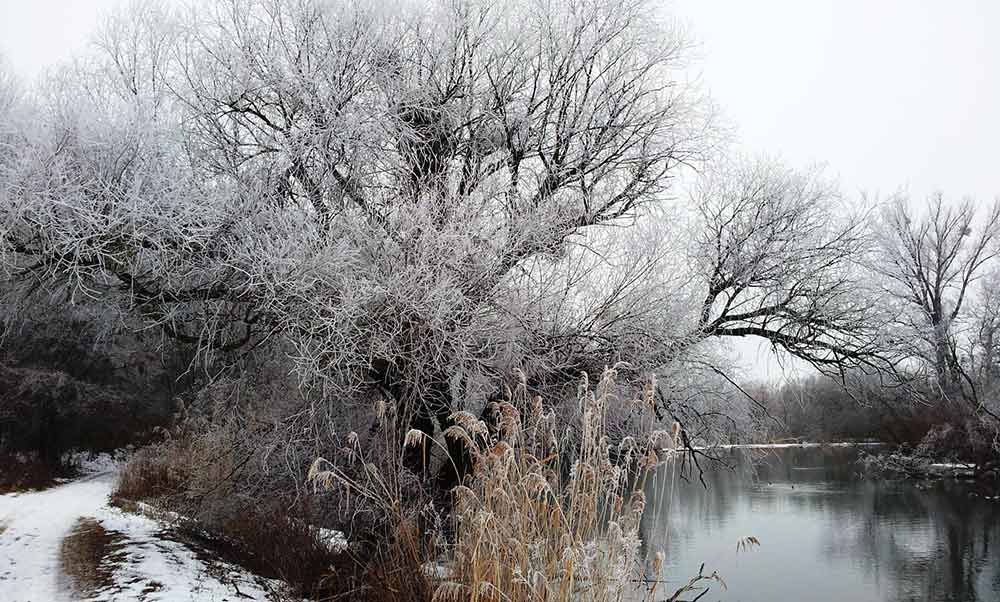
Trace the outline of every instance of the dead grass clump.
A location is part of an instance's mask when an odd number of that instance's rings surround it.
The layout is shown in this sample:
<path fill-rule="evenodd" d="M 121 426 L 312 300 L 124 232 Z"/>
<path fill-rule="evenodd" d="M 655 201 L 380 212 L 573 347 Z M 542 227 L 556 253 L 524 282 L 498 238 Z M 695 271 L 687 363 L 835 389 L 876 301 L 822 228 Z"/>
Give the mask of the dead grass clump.
<path fill-rule="evenodd" d="M 523 390 L 493 407 L 499 427 L 486 438 L 485 444 L 473 444 L 476 427 L 467 416 L 447 436 L 463 440 L 475 459 L 476 470 L 471 481 L 456 490 L 456 542 L 450 550 L 451 578 L 437 588 L 437 600 L 569 601 L 608 602 L 619 599 L 645 581 L 645 557 L 640 552 L 639 525 L 646 503 L 644 490 L 647 472 L 660 461 L 656 450 L 677 447 L 678 428 L 669 433 L 657 432 L 642 442 L 628 436 L 616 448 L 618 462 L 612 463 L 606 421 L 609 405 L 624 403 L 615 397 L 615 370 L 606 370 L 594 391 L 585 377 L 579 390 L 580 432 L 572 455 L 568 456 L 560 449 L 561 436 L 554 415 L 543 410 L 540 400 L 526 400 Z M 650 410 L 651 398 L 624 402 L 640 412 Z M 655 595 L 657 574 L 645 593 Z M 662 556 L 652 566 L 658 574 Z"/>
<path fill-rule="evenodd" d="M 168 536 L 186 545 L 207 562 L 223 561 L 241 566 L 258 575 L 284 581 L 293 597 L 317 600 L 350 600 L 354 602 L 431 602 L 433 594 L 433 582 L 424 569 L 432 553 L 422 547 L 416 529 L 404 527 L 383 546 L 333 550 L 323 539 L 319 530 L 275 508 L 269 511 L 246 510 L 233 514 L 220 524 L 183 523 L 168 532 Z"/>
<path fill-rule="evenodd" d="M 60 563 L 62 571 L 69 579 L 73 592 L 85 599 L 114 586 L 113 578 L 116 566 L 122 559 L 125 538 L 123 534 L 104 528 L 100 522 L 93 518 L 81 517 L 63 541 L 60 550 Z"/>
<path fill-rule="evenodd" d="M 294 597 L 328 600 L 335 584 L 328 579 L 336 567 L 348 567 L 352 562 L 341 551 L 330 546 L 318 529 L 290 515 L 287 509 L 274 502 L 263 508 L 245 503 L 241 505 L 231 504 L 225 509 L 217 508 L 215 516 L 205 516 L 203 520 L 183 519 L 164 532 L 163 536 L 184 544 L 208 564 L 222 561 L 240 566 L 259 576 L 282 580 Z"/>
<path fill-rule="evenodd" d="M 330 567 L 340 562 L 337 552 L 332 550 L 321 538 L 317 530 L 302 521 L 293 518 L 275 507 L 267 510 L 247 510 L 226 519 L 221 523 L 221 532 L 229 540 L 235 542 L 243 559 L 242 564 L 259 574 L 280 579 L 289 584 L 297 595 L 321 598 L 326 588 L 326 579 L 330 572 Z"/>
<path fill-rule="evenodd" d="M 128 501 L 139 501 L 173 496 L 185 492 L 190 476 L 190 466 L 184 453 L 185 444 L 169 441 L 145 448 L 136 453 L 123 468 L 116 488 L 112 495 L 112 501 L 119 505 Z"/>

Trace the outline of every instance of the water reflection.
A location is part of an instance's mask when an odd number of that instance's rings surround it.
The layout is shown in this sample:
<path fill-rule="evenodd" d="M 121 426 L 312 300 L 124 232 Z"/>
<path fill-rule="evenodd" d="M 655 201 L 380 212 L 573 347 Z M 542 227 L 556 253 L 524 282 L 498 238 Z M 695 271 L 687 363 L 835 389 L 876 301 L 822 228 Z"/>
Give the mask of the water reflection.
<path fill-rule="evenodd" d="M 710 468 L 705 475 L 707 490 L 696 481 L 684 483 L 667 466 L 647 486 L 649 504 L 642 533 L 650 551 L 662 549 L 668 553 L 664 579 L 678 586 L 705 561 L 707 571 L 718 570 L 730 586 L 728 591 L 714 590 L 706 600 L 761 602 L 802 600 L 871 602 L 925 600 L 965 602 L 1000 601 L 1000 504 L 973 497 L 963 483 L 941 482 L 922 489 L 914 483 L 864 480 L 857 476 L 854 449 L 774 449 L 754 463 L 736 452 L 727 458 L 736 466 L 733 470 Z M 764 544 L 750 551 L 737 552 L 737 541 L 752 534 Z"/>

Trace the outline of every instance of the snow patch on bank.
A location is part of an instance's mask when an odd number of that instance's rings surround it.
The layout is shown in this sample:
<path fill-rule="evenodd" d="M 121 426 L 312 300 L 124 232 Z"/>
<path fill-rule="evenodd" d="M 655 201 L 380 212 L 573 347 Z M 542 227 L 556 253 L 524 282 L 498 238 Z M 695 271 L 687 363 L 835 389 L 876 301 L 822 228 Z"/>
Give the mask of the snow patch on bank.
<path fill-rule="evenodd" d="M 348 548 L 348 542 L 344 533 L 338 530 L 323 528 L 317 528 L 318 539 L 325 545 L 327 549 L 333 552 L 340 552 Z"/>

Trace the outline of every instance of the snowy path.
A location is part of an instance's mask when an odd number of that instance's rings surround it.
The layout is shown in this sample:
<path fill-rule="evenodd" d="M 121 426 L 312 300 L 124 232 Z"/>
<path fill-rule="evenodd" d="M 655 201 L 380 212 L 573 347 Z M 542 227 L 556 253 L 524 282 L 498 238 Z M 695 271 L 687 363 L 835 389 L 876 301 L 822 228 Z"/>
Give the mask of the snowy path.
<path fill-rule="evenodd" d="M 45 602 L 71 599 L 60 591 L 59 550 L 62 541 L 80 516 L 94 516 L 103 507 L 114 484 L 115 474 L 103 473 L 43 491 L 0 496 L 0 522 L 5 528 L 0 536 L 0 600 L 24 602 Z"/>
<path fill-rule="evenodd" d="M 107 505 L 108 496 L 114 486 L 116 474 L 102 473 L 42 491 L 0 496 L 0 601 L 7 602 L 121 602 L 194 601 L 217 602 L 273 599 L 266 592 L 274 586 L 235 567 L 217 562 L 204 562 L 182 544 L 161 538 L 162 525 L 146 517 L 122 512 Z M 71 580 L 63 573 L 60 557 L 62 542 L 80 518 L 95 518 L 106 529 L 122 536 L 122 547 L 114 557 L 105 559 L 113 574 L 112 582 L 85 594 L 73 591 Z"/>

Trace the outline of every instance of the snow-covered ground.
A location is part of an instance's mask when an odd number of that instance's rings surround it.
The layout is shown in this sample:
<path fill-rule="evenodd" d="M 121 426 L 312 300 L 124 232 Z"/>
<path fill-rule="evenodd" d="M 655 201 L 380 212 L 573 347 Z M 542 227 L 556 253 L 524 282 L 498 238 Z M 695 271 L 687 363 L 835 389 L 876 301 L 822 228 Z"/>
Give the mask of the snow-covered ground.
<path fill-rule="evenodd" d="M 145 516 L 129 514 L 108 506 L 108 497 L 115 484 L 116 473 L 104 471 L 43 491 L 0 496 L 0 602 L 67 602 L 83 600 L 95 602 L 129 601 L 214 602 L 276 599 L 272 593 L 278 585 L 254 576 L 239 568 L 212 561 L 203 561 L 191 550 L 182 544 L 162 537 L 163 525 Z M 120 538 L 118 551 L 105 561 L 111 575 L 111 581 L 90 592 L 74 591 L 73 582 L 62 570 L 60 551 L 64 540 L 81 518 L 94 518 L 107 530 Z"/>

